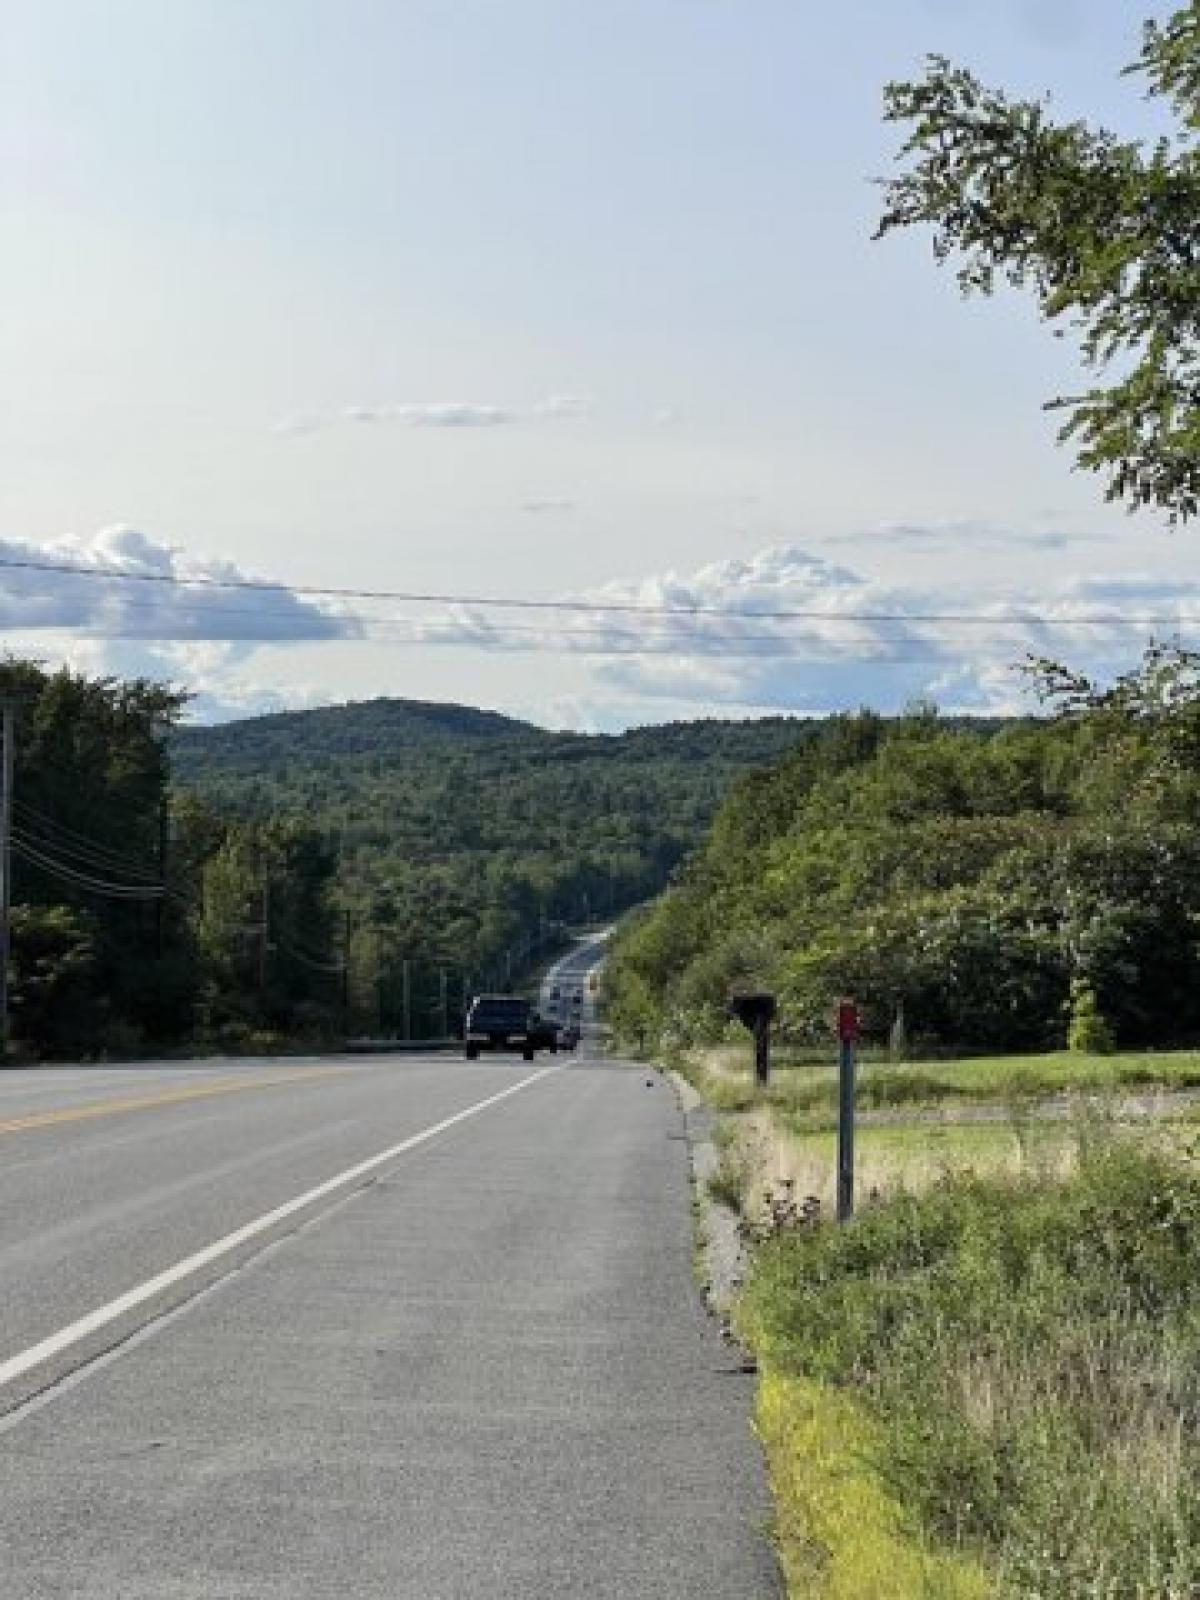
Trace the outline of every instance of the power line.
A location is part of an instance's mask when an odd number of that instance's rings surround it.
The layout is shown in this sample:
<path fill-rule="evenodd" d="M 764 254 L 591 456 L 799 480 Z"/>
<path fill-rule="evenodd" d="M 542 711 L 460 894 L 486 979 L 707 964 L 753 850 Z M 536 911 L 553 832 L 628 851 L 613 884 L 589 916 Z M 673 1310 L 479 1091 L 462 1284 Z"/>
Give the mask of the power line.
<path fill-rule="evenodd" d="M 163 573 L 133 572 L 119 569 L 22 558 L 0 557 L 0 569 L 32 571 L 93 580 L 146 584 L 169 588 L 250 592 L 333 600 L 385 601 L 404 604 L 456 606 L 583 615 L 614 615 L 687 618 L 697 617 L 754 622 L 808 621 L 831 624 L 886 623 L 921 625 L 1089 627 L 1175 627 L 1200 625 L 1200 616 L 1153 614 L 1122 616 L 1091 612 L 1062 617 L 1029 611 L 1001 617 L 981 612 L 830 611 L 816 608 L 740 609 L 695 603 L 672 606 L 623 602 L 549 599 L 288 584 L 277 581 Z"/>
<path fill-rule="evenodd" d="M 98 878 L 75 869 L 70 865 L 44 853 L 14 828 L 11 835 L 12 849 L 28 863 L 73 886 L 109 898 L 136 900 L 151 900 L 160 898 L 169 892 L 164 885 L 119 883 Z"/>
<path fill-rule="evenodd" d="M 76 859 L 88 865 L 110 871 L 121 870 L 136 878 L 142 878 L 156 883 L 161 881 L 161 875 L 157 869 L 137 861 L 56 822 L 16 798 L 13 808 L 21 822 L 36 834 L 47 835 L 34 840 L 42 847 Z"/>

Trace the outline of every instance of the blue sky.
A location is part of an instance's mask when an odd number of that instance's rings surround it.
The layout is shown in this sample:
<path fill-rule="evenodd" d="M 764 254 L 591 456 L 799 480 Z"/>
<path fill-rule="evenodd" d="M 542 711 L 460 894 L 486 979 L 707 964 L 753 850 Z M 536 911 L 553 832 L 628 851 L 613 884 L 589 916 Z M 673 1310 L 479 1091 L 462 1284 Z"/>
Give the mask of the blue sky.
<path fill-rule="evenodd" d="M 1200 610 L 1195 536 L 1104 506 L 1099 481 L 1073 473 L 1040 402 L 1079 381 L 1069 353 L 1016 297 L 964 304 L 921 238 L 869 239 L 896 135 L 880 121 L 881 86 L 938 50 L 1018 93 L 1051 90 L 1062 115 L 1100 117 L 1125 134 L 1158 127 L 1119 67 L 1135 53 L 1140 9 L 1123 0 L 656 0 L 21 0 L 7 10 L 0 78 L 0 549 L 135 570 L 243 574 L 292 584 L 701 604 L 719 609 L 986 610 L 1007 624 L 983 636 L 823 624 L 754 636 L 646 624 L 644 643 L 593 618 L 506 618 L 465 608 L 321 607 L 286 594 L 271 607 L 141 589 L 136 606 L 108 586 L 0 573 L 0 617 L 8 647 L 98 670 L 146 671 L 190 684 L 205 715 L 385 693 L 469 701 L 559 724 L 609 727 L 682 715 L 901 703 L 920 693 L 975 707 L 1012 704 L 1011 656 L 1048 640 L 1009 619 L 1023 611 Z M 1128 634 L 1081 628 L 1053 636 L 1074 659 L 1102 668 L 1125 659 Z"/>

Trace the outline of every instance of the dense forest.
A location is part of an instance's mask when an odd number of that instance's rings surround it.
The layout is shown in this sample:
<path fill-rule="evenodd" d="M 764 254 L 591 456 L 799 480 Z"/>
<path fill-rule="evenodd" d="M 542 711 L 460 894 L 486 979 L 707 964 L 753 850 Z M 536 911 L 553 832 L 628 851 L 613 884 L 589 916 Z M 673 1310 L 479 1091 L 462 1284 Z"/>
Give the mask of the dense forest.
<path fill-rule="evenodd" d="M 872 1038 L 898 1049 L 1055 1047 L 1066 1043 L 1163 1045 L 1200 1039 L 1200 656 L 1154 648 L 1139 668 L 1105 691 L 1047 662 L 1030 669 L 1053 717 L 1009 725 L 944 724 L 932 709 L 888 722 L 867 712 L 805 727 L 795 749 L 772 767 L 738 781 L 705 840 L 660 902 L 625 928 L 610 966 L 611 1010 L 619 1030 L 644 1044 L 714 1040 L 726 1028 L 726 996 L 740 985 L 766 986 L 779 993 L 781 1034 L 798 1042 L 828 1037 L 831 1006 L 840 995 L 858 997 Z"/>
<path fill-rule="evenodd" d="M 391 1032 L 407 1023 L 416 1031 L 438 1031 L 445 1006 L 453 1010 L 467 989 L 508 987 L 572 925 L 609 916 L 660 891 L 683 856 L 700 841 L 733 778 L 790 748 L 803 724 L 780 718 L 750 723 L 697 722 L 603 736 L 555 733 L 473 708 L 393 700 L 377 701 L 177 732 L 172 749 L 180 793 L 222 815 L 240 818 L 301 817 L 327 840 L 337 859 L 335 906 L 349 942 L 351 1006 L 361 1027 Z"/>
<path fill-rule="evenodd" d="M 240 1048 L 361 1032 L 433 1036 L 453 1027 L 469 989 L 517 984 L 572 924 L 612 914 L 659 891 L 683 856 L 698 843 L 734 777 L 787 751 L 805 725 L 782 718 L 746 724 L 699 722 L 608 737 L 560 734 L 473 708 L 388 700 L 266 717 L 214 728 L 180 727 L 185 698 L 154 683 L 94 680 L 13 660 L 0 666 L 0 691 L 16 703 L 11 1037 L 27 1053 L 120 1052 L 197 1040 Z"/>

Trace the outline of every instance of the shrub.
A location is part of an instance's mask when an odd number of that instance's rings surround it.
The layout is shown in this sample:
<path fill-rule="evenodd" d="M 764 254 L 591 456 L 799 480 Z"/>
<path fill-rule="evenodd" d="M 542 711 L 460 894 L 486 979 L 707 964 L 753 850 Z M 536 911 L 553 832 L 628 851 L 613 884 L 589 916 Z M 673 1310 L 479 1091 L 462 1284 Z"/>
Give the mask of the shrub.
<path fill-rule="evenodd" d="M 1070 1015 L 1067 1039 L 1069 1051 L 1083 1054 L 1110 1054 L 1116 1049 L 1116 1040 L 1113 1030 L 1101 1012 L 1096 994 L 1090 983 L 1082 979 L 1074 979 L 1071 984 L 1070 999 Z"/>

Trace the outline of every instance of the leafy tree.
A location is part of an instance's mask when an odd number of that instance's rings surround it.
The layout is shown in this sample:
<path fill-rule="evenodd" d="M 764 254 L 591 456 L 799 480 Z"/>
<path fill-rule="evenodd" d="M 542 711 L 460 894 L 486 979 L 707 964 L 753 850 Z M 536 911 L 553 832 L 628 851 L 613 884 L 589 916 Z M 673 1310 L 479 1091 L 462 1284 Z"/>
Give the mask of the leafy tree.
<path fill-rule="evenodd" d="M 1113 1035 L 1123 1043 L 1162 1045 L 1200 1040 L 1200 742 L 1195 735 L 1200 679 L 1191 653 L 1154 646 L 1138 668 L 1107 689 L 1046 662 L 1036 672 L 1055 717 L 1016 726 L 907 719 L 881 724 L 847 767 L 845 727 L 809 735 L 802 749 L 733 789 L 703 848 L 685 864 L 676 887 L 619 937 L 608 977 L 618 1026 L 631 995 L 641 1035 L 719 1037 L 725 984 L 746 951 L 754 952 L 754 977 L 780 993 L 780 1028 L 794 1039 L 827 1038 L 829 1004 L 838 992 L 852 992 L 863 1002 L 869 1035 L 884 1040 L 901 1012 L 914 1044 L 999 1049 L 1063 1044 L 1072 983 L 1087 985 Z M 647 999 L 658 1013 L 653 1030 L 645 1019 Z"/>
<path fill-rule="evenodd" d="M 1200 0 L 1190 0 L 1164 23 L 1146 22 L 1139 56 L 1130 69 L 1177 117 L 1177 133 L 1150 144 L 1120 139 L 1103 128 L 1053 120 L 1046 102 L 1012 99 L 941 56 L 930 57 L 923 79 L 889 84 L 885 92 L 885 118 L 908 130 L 899 159 L 906 170 L 885 184 L 886 203 L 876 237 L 900 228 L 932 226 L 936 259 L 957 258 L 963 292 L 989 294 L 1000 280 L 1032 293 L 1045 320 L 1073 331 L 1085 363 L 1098 377 L 1086 391 L 1049 402 L 1067 415 L 1059 438 L 1074 443 L 1081 466 L 1107 474 L 1107 497 L 1165 509 L 1173 522 L 1191 518 L 1200 507 L 1200 238 Z"/>
<path fill-rule="evenodd" d="M 324 834 L 286 818 L 262 822 L 229 823 L 219 846 L 204 864 L 197 937 L 205 965 L 205 1001 L 208 1023 L 218 1029 L 232 1024 L 301 1033 L 328 1030 L 340 999 L 340 952 L 334 947 L 330 891 L 337 860 Z"/>
<path fill-rule="evenodd" d="M 17 905 L 11 913 L 11 998 L 13 1036 L 22 1047 L 47 1054 L 94 1050 L 105 1015 L 97 970 L 95 929 L 87 915 L 67 907 Z"/>
<path fill-rule="evenodd" d="M 87 932 L 92 979 L 102 1005 L 84 1007 L 78 983 L 72 993 L 88 1022 L 87 1049 L 181 1036 L 190 1024 L 194 971 L 187 957 L 187 913 L 180 900 L 161 893 L 169 775 L 168 736 L 185 698 L 170 688 L 144 680 L 90 679 L 66 670 L 50 673 L 33 662 L 10 659 L 0 663 L 0 691 L 15 703 L 14 860 L 13 901 L 18 908 L 67 908 Z M 62 1041 L 65 1021 L 52 1010 L 33 1006 L 19 1023 L 34 1047 Z M 55 923 L 34 918 L 26 924 L 49 935 Z"/>

